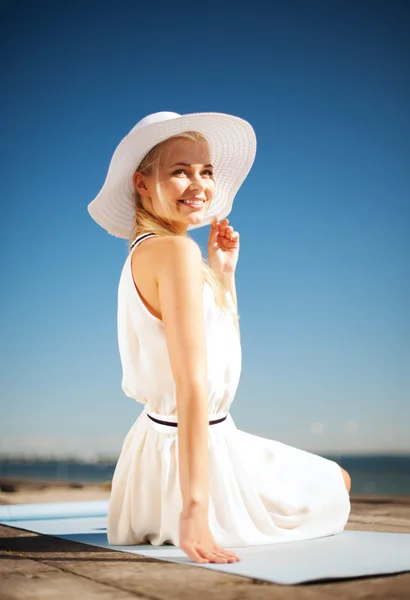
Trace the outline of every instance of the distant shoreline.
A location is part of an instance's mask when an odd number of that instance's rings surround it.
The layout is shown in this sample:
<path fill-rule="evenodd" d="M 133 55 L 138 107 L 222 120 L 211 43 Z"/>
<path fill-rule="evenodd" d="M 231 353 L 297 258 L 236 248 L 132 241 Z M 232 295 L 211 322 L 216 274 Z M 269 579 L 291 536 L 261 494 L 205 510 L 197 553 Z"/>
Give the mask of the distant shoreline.
<path fill-rule="evenodd" d="M 99 482 L 91 482 L 59 480 L 51 480 L 15 477 L 0 477 L 0 505 L 26 504 L 50 502 L 76 502 L 98 500 L 108 500 L 110 495 L 111 487 L 111 481 Z"/>
<path fill-rule="evenodd" d="M 10 493 L 14 492 L 11 488 L 18 490 L 24 489 L 27 490 L 40 490 L 52 487 L 67 487 L 73 489 L 80 489 L 86 487 L 93 487 L 111 490 L 111 480 L 98 482 L 94 481 L 84 481 L 82 480 L 74 481 L 66 479 L 52 479 L 11 476 L 0 476 L 0 487 L 1 491 L 5 491 L 5 488 L 10 488 Z"/>
<path fill-rule="evenodd" d="M 99 461 L 99 462 L 48 460 L 37 461 L 32 459 L 21 462 L 10 460 L 0 464 L 0 501 L 10 502 L 11 495 L 24 489 L 25 493 L 36 494 L 35 499 L 42 490 L 60 487 L 59 498 L 65 489 L 70 498 L 80 496 L 81 499 L 86 493 L 85 489 L 98 491 L 110 489 L 111 483 L 115 473 L 116 462 Z M 395 498 L 410 495 L 410 456 L 405 455 L 395 456 L 364 456 L 353 458 L 344 456 L 333 458 L 326 456 L 348 471 L 352 479 L 352 493 L 368 497 L 383 496 Z"/>
<path fill-rule="evenodd" d="M 59 456 L 47 455 L 43 456 L 39 455 L 9 454 L 0 454 L 0 468 L 2 463 L 6 465 L 15 463 L 28 464 L 39 464 L 48 463 L 53 464 L 66 463 L 90 465 L 115 465 L 118 460 L 120 452 L 112 456 L 97 456 L 94 458 L 86 458 L 79 456 Z M 324 457 L 333 460 L 348 459 L 346 460 L 357 459 L 389 459 L 393 458 L 410 460 L 410 452 L 359 452 L 327 452 L 302 448 L 304 450 Z"/>
<path fill-rule="evenodd" d="M 64 480 L 51 480 L 16 477 L 0 477 L 0 505 L 23 504 L 34 503 L 102 500 L 109 500 L 111 487 L 111 481 L 99 482 L 76 482 Z M 410 505 L 410 495 L 389 495 L 351 494 L 351 502 L 390 505 Z"/>

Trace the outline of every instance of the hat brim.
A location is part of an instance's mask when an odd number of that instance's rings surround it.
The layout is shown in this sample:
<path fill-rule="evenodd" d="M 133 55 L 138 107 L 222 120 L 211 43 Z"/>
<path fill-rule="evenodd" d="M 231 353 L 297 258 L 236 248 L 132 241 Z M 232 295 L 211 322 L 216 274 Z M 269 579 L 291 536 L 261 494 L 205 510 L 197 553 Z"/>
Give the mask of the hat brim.
<path fill-rule="evenodd" d="M 105 182 L 99 193 L 88 206 L 89 213 L 94 220 L 111 234 L 121 238 L 129 239 L 135 224 L 135 212 L 133 175 L 140 162 L 152 147 L 170 137 L 186 131 L 199 131 L 209 140 L 216 190 L 208 211 L 203 220 L 197 224 L 190 224 L 187 229 L 193 229 L 207 225 L 216 219 L 221 220 L 229 214 L 236 194 L 249 172 L 256 154 L 256 138 L 254 130 L 248 122 L 238 117 L 222 113 L 192 113 L 134 128 L 123 139 L 117 147 L 112 157 Z"/>

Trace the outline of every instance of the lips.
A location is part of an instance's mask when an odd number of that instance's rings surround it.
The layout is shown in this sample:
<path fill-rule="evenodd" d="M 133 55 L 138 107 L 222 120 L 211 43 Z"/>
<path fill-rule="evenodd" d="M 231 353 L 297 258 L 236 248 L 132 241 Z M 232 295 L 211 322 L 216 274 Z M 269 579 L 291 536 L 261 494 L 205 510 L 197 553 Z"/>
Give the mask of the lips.
<path fill-rule="evenodd" d="M 197 211 L 202 210 L 203 206 L 204 206 L 204 202 L 202 201 L 199 203 L 193 203 L 191 204 L 180 201 L 178 202 L 183 206 L 188 208 L 192 211 Z"/>

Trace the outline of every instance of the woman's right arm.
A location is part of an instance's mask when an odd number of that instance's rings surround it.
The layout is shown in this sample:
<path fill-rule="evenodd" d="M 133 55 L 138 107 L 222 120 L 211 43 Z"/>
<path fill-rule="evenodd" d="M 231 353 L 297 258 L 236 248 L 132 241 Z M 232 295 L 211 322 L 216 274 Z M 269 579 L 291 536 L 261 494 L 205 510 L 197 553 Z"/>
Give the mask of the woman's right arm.
<path fill-rule="evenodd" d="M 159 299 L 171 366 L 176 386 L 176 393 L 178 420 L 179 465 L 181 490 L 184 510 L 193 505 L 208 508 L 208 398 L 205 329 L 203 307 L 203 280 L 200 248 L 192 239 L 183 237 L 172 237 L 161 240 L 160 259 L 156 265 Z"/>
<path fill-rule="evenodd" d="M 176 394 L 178 421 L 179 475 L 183 506 L 181 517 L 184 540 L 180 540 L 182 549 L 197 562 L 203 562 L 206 558 L 213 562 L 225 562 L 234 560 L 234 554 L 216 546 L 208 528 L 209 487 L 208 482 L 208 394 L 205 326 L 204 319 L 202 258 L 200 248 L 190 237 L 167 237 L 159 240 L 155 269 L 162 317 L 171 366 L 176 386 Z"/>

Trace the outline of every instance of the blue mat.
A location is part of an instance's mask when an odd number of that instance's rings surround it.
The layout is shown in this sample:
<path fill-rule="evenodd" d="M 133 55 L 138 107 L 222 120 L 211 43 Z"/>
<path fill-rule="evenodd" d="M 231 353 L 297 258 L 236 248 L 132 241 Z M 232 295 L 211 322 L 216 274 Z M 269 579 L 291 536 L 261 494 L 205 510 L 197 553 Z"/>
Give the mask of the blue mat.
<path fill-rule="evenodd" d="M 129 546 L 109 546 L 106 534 L 106 520 L 108 501 L 50 503 L 0 506 L 0 523 L 21 529 L 105 548 L 176 563 L 180 563 L 280 584 L 290 585 L 313 581 L 373 576 L 410 571 L 410 534 L 400 533 L 369 532 L 346 530 L 336 535 L 310 540 L 252 547 L 232 548 L 241 560 L 231 564 L 199 564 L 194 562 L 180 549 L 172 545 L 155 546 L 148 544 Z"/>

